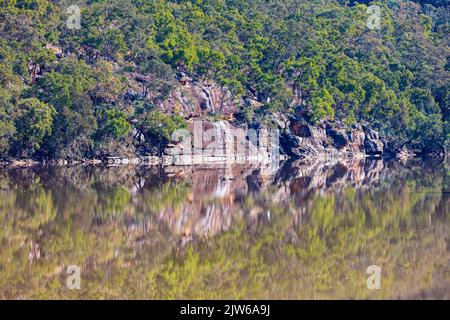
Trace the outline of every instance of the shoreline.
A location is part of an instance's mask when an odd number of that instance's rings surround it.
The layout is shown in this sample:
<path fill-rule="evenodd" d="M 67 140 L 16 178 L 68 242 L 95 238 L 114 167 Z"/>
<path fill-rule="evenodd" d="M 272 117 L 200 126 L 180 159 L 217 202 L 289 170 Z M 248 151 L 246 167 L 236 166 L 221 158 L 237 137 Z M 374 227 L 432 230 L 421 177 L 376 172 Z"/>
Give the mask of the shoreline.
<path fill-rule="evenodd" d="M 23 167 L 46 166 L 88 165 L 99 166 L 125 166 L 129 165 L 138 166 L 151 166 L 149 167 L 161 166 L 165 167 L 170 166 L 193 166 L 198 165 L 237 164 L 256 164 L 267 165 L 275 162 L 286 161 L 292 159 L 290 156 L 281 155 L 275 158 L 271 157 L 257 155 L 253 156 L 242 156 L 238 155 L 222 156 L 170 156 L 167 155 L 163 156 L 148 156 L 128 158 L 126 157 L 109 157 L 102 159 L 95 159 L 67 160 L 46 160 L 24 159 L 11 159 L 0 161 L 0 168 L 5 167 Z"/>
<path fill-rule="evenodd" d="M 178 156 L 146 156 L 130 158 L 124 157 L 107 157 L 103 159 L 94 158 L 92 159 L 74 159 L 46 160 L 24 159 L 10 159 L 0 160 L 0 168 L 13 168 L 43 166 L 62 166 L 79 165 L 102 166 L 146 166 L 153 167 L 160 166 L 165 167 L 172 166 L 223 165 L 239 165 L 252 164 L 267 165 L 280 162 L 294 160 L 361 160 L 365 159 L 380 160 L 395 160 L 428 159 L 441 159 L 445 161 L 447 155 L 440 157 L 429 155 L 402 155 L 402 154 L 378 156 L 363 154 L 362 154 L 336 156 L 336 154 L 317 154 L 307 157 L 294 157 L 286 155 L 280 155 L 276 157 L 270 157 L 257 155 L 253 156 L 241 156 L 237 155 L 223 156 L 188 156 L 184 155 Z"/>

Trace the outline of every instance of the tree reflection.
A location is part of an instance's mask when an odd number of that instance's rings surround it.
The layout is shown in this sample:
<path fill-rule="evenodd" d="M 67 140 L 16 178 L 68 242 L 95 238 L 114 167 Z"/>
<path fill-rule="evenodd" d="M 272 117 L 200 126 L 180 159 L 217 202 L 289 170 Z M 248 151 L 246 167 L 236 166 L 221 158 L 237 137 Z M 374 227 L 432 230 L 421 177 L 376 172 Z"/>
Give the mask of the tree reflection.
<path fill-rule="evenodd" d="M 164 170 L 139 167 L 62 167 L 0 170 L 0 298 L 139 298 L 156 299 L 323 298 L 387 298 L 450 297 L 450 251 L 449 198 L 442 191 L 444 183 L 440 164 L 408 164 L 358 161 L 351 163 L 288 163 L 276 174 L 265 168 L 246 167 L 210 168 L 168 168 Z M 382 290 L 372 292 L 366 288 L 366 268 L 374 263 L 383 269 Z M 82 286 L 80 291 L 70 291 L 65 286 L 67 265 L 79 265 L 82 269 Z"/>

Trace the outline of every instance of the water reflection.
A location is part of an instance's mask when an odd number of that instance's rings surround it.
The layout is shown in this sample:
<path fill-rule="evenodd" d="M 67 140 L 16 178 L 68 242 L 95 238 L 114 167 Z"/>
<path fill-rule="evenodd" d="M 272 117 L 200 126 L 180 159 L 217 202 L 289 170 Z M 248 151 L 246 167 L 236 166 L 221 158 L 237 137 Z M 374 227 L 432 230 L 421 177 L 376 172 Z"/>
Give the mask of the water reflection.
<path fill-rule="evenodd" d="M 360 160 L 352 162 L 309 163 L 300 161 L 287 163 L 278 171 L 268 167 L 243 166 L 223 167 L 171 167 L 164 169 L 141 167 L 45 167 L 0 170 L 0 298 L 143 298 L 147 299 L 188 298 L 258 298 L 283 299 L 338 298 L 450 298 L 450 238 L 449 197 L 444 192 L 444 165 L 439 163 L 407 163 Z M 382 267 L 382 290 L 369 291 L 366 286 L 366 269 L 373 263 Z M 82 286 L 80 291 L 69 291 L 66 286 L 66 269 L 68 265 L 79 265 L 82 269 Z"/>

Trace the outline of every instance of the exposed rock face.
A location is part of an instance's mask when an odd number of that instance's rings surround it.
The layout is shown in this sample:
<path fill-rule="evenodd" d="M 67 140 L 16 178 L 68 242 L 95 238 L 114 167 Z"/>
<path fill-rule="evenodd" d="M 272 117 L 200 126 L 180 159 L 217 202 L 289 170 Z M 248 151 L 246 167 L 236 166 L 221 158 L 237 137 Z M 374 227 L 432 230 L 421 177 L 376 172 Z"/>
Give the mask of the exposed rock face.
<path fill-rule="evenodd" d="M 239 127 L 227 121 L 218 121 L 214 122 L 202 120 L 196 120 L 189 122 L 188 130 L 182 134 L 182 140 L 177 144 L 172 144 L 167 147 L 164 154 L 173 158 L 173 164 L 180 165 L 210 164 L 225 163 L 231 164 L 242 163 L 264 163 L 266 164 L 279 161 L 279 147 L 277 135 L 273 132 L 264 128 L 258 130 L 250 129 L 246 127 Z"/>
<path fill-rule="evenodd" d="M 309 157 L 330 158 L 336 158 L 347 157 L 358 158 L 366 156 L 376 157 L 380 157 L 384 155 L 384 144 L 378 133 L 367 126 L 355 125 L 348 127 L 339 122 L 325 123 L 313 126 L 304 120 L 296 118 L 292 118 L 289 125 L 288 130 L 284 130 L 281 139 L 282 148 L 284 153 L 294 157 L 305 158 Z"/>
<path fill-rule="evenodd" d="M 358 124 L 349 127 L 339 122 L 323 123 L 313 126 L 301 117 L 295 116 L 291 118 L 284 114 L 279 113 L 271 116 L 282 134 L 280 138 L 280 144 L 282 148 L 282 153 L 292 157 L 301 158 L 312 157 L 325 159 L 346 157 L 359 158 L 366 156 L 375 157 L 382 157 L 385 153 L 386 144 L 382 141 L 378 133 L 366 125 L 362 126 Z M 211 113 L 221 115 L 223 119 L 230 118 L 226 121 L 211 122 L 203 121 L 204 141 L 203 150 L 217 137 L 223 141 L 227 139 L 223 133 L 237 128 L 232 124 L 233 114 L 237 112 L 237 103 L 244 103 L 235 100 L 226 89 L 213 82 L 202 82 L 181 72 L 177 77 L 179 84 L 176 89 L 171 92 L 169 98 L 162 102 L 161 107 L 165 112 L 181 114 L 187 118 L 201 118 Z M 168 148 L 166 155 L 172 155 L 180 149 L 176 148 Z M 195 129 L 191 124 L 189 129 L 192 133 Z M 274 148 L 269 145 L 269 150 Z"/>
<path fill-rule="evenodd" d="M 284 132 L 283 138 L 281 144 L 288 155 L 296 157 L 302 157 L 306 155 L 315 155 L 331 153 L 334 151 L 330 148 L 325 129 L 320 127 L 314 127 L 304 122 L 292 122 L 288 130 Z"/>
<path fill-rule="evenodd" d="M 378 133 L 367 126 L 363 126 L 364 131 L 366 136 L 366 138 L 364 142 L 364 146 L 366 151 L 366 154 L 374 156 L 382 156 L 384 153 L 384 143 L 382 142 Z"/>
<path fill-rule="evenodd" d="M 382 156 L 383 154 L 383 144 L 381 141 L 372 139 L 366 139 L 364 143 L 365 148 L 368 155 L 378 156 Z"/>
<path fill-rule="evenodd" d="M 184 156 L 176 158 L 174 163 L 185 164 L 228 162 L 238 162 L 240 156 L 242 161 L 268 163 L 280 147 L 281 154 L 296 158 L 331 159 L 347 158 L 380 157 L 384 156 L 385 146 L 378 133 L 367 126 L 355 125 L 348 127 L 339 122 L 325 123 L 314 126 L 303 120 L 294 118 L 289 121 L 275 114 L 280 133 L 279 140 L 270 135 L 263 139 L 258 135 L 258 141 L 253 143 L 247 139 L 242 139 L 245 135 L 247 128 L 238 128 L 228 121 L 209 122 L 205 121 L 190 122 L 189 129 L 192 134 L 192 140 L 187 144 L 171 145 L 166 150 L 166 155 L 176 156 L 181 154 Z M 240 143 L 235 141 L 236 137 L 235 132 L 242 131 Z"/>
<path fill-rule="evenodd" d="M 209 113 L 213 113 L 225 115 L 229 115 L 237 112 L 237 108 L 235 104 L 235 98 L 232 97 L 229 91 L 214 82 L 207 82 L 203 83 L 192 79 L 184 75 L 180 75 L 179 80 L 179 85 L 172 91 L 167 99 L 161 103 L 161 108 L 166 112 L 178 113 L 186 117 L 191 117 L 205 115 Z"/>
<path fill-rule="evenodd" d="M 332 140 L 332 145 L 339 150 L 341 150 L 348 146 L 350 144 L 350 140 L 348 134 L 347 136 L 346 129 L 329 127 L 326 131 L 327 136 L 329 136 Z"/>

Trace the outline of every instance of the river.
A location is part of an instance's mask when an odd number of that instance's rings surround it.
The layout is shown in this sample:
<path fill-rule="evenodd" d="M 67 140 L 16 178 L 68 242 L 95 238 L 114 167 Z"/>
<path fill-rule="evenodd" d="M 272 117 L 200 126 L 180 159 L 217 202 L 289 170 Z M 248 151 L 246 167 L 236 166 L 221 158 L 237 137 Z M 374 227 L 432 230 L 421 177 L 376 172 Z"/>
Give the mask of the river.
<path fill-rule="evenodd" d="M 16 168 L 0 169 L 0 298 L 17 299 L 267 299 L 389 299 L 450 298 L 450 206 L 448 168 L 438 162 L 414 161 L 406 164 L 392 161 L 357 160 L 344 162 L 335 161 L 314 163 L 298 161 L 281 163 L 279 168 L 252 165 L 224 166 L 169 167 L 164 168 L 127 166 L 107 167 L 83 166 Z M 375 267 L 377 274 L 367 273 Z M 79 275 L 71 271 L 78 267 Z"/>

